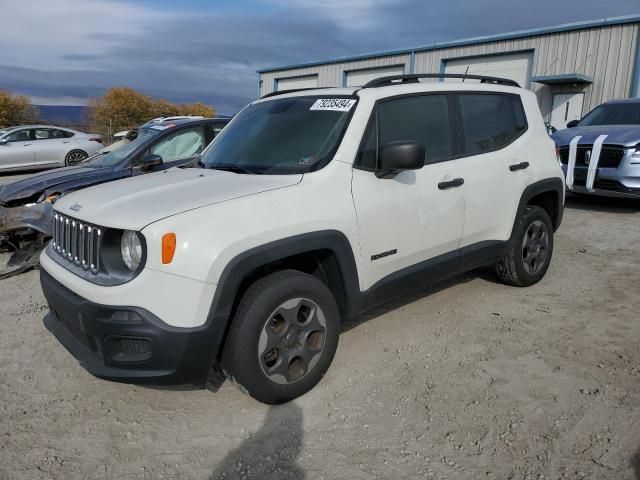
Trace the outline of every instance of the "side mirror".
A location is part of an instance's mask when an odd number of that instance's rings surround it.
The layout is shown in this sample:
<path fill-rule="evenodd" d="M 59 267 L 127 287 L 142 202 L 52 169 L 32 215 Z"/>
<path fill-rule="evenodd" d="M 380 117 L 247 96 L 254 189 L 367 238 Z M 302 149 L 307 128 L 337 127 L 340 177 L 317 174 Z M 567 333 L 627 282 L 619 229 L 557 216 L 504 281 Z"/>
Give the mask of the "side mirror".
<path fill-rule="evenodd" d="M 162 165 L 163 161 L 162 156 L 155 154 L 148 154 L 140 159 L 138 163 L 139 168 L 144 171 L 148 170 L 155 166 Z"/>
<path fill-rule="evenodd" d="M 569 121 L 566 126 L 568 128 L 573 128 L 577 126 L 579 122 L 579 120 L 574 120 L 576 119 Z"/>
<path fill-rule="evenodd" d="M 417 142 L 408 142 L 400 141 L 398 142 L 390 142 L 381 146 L 379 157 L 379 166 L 376 172 L 377 178 L 391 178 L 403 171 L 408 170 L 416 170 L 422 168 L 425 163 L 425 148 L 424 144 Z"/>
<path fill-rule="evenodd" d="M 0 140 L 0 145 L 6 145 L 8 142 L 9 141 L 5 138 L 1 139 Z"/>

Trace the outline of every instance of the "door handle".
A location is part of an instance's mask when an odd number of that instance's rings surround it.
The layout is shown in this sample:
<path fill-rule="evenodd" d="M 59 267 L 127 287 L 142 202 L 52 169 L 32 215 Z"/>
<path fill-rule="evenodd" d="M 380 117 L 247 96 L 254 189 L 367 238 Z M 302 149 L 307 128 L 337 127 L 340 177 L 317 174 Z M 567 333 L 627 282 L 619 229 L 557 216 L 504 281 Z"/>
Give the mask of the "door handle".
<path fill-rule="evenodd" d="M 446 181 L 438 183 L 438 188 L 441 190 L 445 190 L 462 186 L 464 183 L 464 179 L 462 178 L 457 178 L 450 181 Z"/>
<path fill-rule="evenodd" d="M 29 146 L 33 144 L 31 143 L 27 143 L 23 144 L 23 146 Z"/>
<path fill-rule="evenodd" d="M 522 163 L 514 164 L 510 165 L 509 168 L 510 171 L 516 171 L 525 169 L 529 167 L 529 162 L 520 162 Z"/>

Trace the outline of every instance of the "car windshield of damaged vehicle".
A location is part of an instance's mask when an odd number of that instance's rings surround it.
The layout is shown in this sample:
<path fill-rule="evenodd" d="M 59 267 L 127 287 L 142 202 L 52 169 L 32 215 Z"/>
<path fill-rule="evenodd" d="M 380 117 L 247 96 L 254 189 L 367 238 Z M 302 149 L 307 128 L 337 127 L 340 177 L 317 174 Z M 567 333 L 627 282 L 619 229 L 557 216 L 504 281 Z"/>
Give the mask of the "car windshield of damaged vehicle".
<path fill-rule="evenodd" d="M 318 170 L 329 162 L 336 150 L 343 135 L 357 99 L 348 97 L 329 99 L 313 96 L 303 96 L 255 103 L 247 107 L 239 113 L 232 124 L 222 132 L 216 142 L 203 153 L 200 165 L 207 168 L 250 174 L 297 174 Z"/>
<path fill-rule="evenodd" d="M 75 166 L 38 173 L 0 187 L 0 278 L 14 275 L 37 265 L 40 251 L 52 235 L 53 218 L 52 205 L 60 196 L 91 186 L 147 173 L 185 165 L 194 160 L 222 129 L 229 122 L 228 118 L 202 119 L 198 117 L 151 123 L 137 130 L 137 136 L 117 149 L 96 154 Z"/>
<path fill-rule="evenodd" d="M 640 125 L 640 103 L 630 103 L 614 103 L 604 104 L 597 107 L 578 122 L 577 126 L 592 126 L 615 125 Z"/>

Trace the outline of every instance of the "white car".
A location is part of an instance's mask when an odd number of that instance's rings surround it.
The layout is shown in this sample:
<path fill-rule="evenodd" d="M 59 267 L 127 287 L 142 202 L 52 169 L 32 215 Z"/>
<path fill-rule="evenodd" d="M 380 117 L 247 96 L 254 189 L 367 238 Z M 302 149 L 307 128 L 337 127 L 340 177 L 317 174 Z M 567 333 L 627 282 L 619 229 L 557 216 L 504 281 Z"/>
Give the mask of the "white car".
<path fill-rule="evenodd" d="M 41 284 L 50 307 L 44 324 L 90 373 L 102 378 L 137 383 L 203 383 L 214 365 L 256 399 L 269 404 L 286 402 L 310 390 L 325 375 L 336 350 L 341 322 L 391 298 L 475 268 L 494 265 L 500 278 L 511 285 L 528 286 L 542 279 L 552 258 L 554 232 L 562 221 L 565 185 L 553 142 L 547 134 L 535 95 L 510 81 L 466 75 L 467 82 L 417 82 L 421 76 L 411 75 L 378 79 L 361 88 L 319 89 L 274 95 L 255 101 L 241 111 L 204 151 L 192 168 L 177 168 L 94 187 L 61 198 L 55 205 L 54 239 L 41 256 Z"/>
<path fill-rule="evenodd" d="M 39 169 L 76 165 L 102 148 L 102 136 L 95 134 L 88 134 L 62 127 L 42 125 L 28 125 L 24 126 L 13 127 L 0 130 L 0 171 Z"/>

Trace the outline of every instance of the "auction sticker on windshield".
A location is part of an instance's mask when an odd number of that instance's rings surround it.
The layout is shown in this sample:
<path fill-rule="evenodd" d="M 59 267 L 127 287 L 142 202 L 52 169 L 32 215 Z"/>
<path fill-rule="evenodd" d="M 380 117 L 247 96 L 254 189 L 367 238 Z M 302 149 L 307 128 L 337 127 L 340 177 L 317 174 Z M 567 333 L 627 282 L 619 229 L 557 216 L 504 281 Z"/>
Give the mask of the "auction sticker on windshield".
<path fill-rule="evenodd" d="M 339 111 L 346 112 L 350 110 L 356 102 L 356 99 L 338 98 L 332 99 L 318 99 L 310 108 L 310 110 L 331 111 Z"/>

